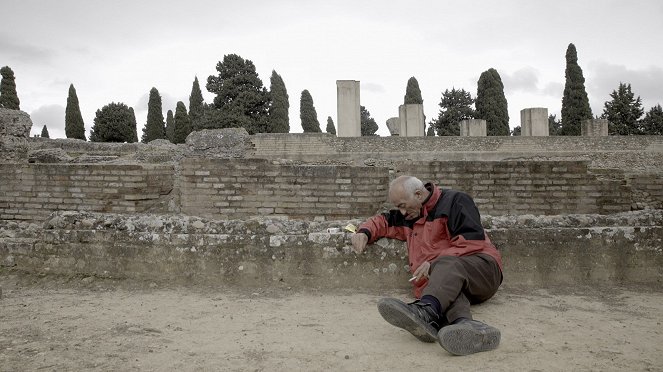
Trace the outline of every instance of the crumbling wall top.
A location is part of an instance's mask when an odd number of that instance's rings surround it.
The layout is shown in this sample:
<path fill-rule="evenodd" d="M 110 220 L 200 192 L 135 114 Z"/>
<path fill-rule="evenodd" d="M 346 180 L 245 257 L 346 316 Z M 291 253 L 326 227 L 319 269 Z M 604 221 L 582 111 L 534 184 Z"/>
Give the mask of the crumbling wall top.
<path fill-rule="evenodd" d="M 0 136 L 8 136 L 24 138 L 28 138 L 30 135 L 30 131 L 32 127 L 32 122 L 29 115 L 25 112 L 19 110 L 15 110 L 3 108 L 0 108 Z"/>

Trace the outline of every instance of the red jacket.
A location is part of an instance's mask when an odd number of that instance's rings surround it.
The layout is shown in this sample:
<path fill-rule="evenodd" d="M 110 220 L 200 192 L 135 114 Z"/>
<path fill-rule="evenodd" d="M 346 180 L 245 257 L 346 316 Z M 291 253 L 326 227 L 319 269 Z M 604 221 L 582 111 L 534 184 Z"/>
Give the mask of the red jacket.
<path fill-rule="evenodd" d="M 359 226 L 359 231 L 368 235 L 370 244 L 383 237 L 407 241 L 407 245 L 410 271 L 414 272 L 424 261 L 432 261 L 441 256 L 466 256 L 480 253 L 489 255 L 494 258 L 502 270 L 501 256 L 486 234 L 481 224 L 479 211 L 471 197 L 463 192 L 452 190 L 441 190 L 431 183 L 424 185 L 430 192 L 428 199 L 424 201 L 420 217 L 416 220 L 406 220 L 399 210 L 394 210 L 371 218 Z M 422 291 L 429 281 L 425 278 L 413 283 L 415 297 L 420 298 Z"/>

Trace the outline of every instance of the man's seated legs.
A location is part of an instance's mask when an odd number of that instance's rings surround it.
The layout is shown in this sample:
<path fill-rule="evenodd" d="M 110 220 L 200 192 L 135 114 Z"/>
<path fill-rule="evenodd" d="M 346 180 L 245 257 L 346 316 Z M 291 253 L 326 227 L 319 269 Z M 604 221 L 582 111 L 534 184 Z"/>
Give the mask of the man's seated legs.
<path fill-rule="evenodd" d="M 379 301 L 378 308 L 382 316 L 391 324 L 407 330 L 422 341 L 431 342 L 437 339 L 446 350 L 454 354 L 461 355 L 494 349 L 499 343 L 500 333 L 497 329 L 473 320 L 470 311 L 470 304 L 483 302 L 493 296 L 501 283 L 502 275 L 497 263 L 488 255 L 474 255 L 461 257 L 449 256 L 440 257 L 432 263 L 429 275 L 429 282 L 425 289 L 421 300 L 408 304 L 395 299 L 383 299 Z M 432 334 L 438 329 L 437 338 Z"/>
<path fill-rule="evenodd" d="M 496 262 L 489 256 L 480 254 L 476 255 L 458 257 L 452 256 L 442 256 L 431 263 L 428 285 L 424 289 L 422 298 L 429 296 L 435 297 L 438 301 L 442 312 L 450 323 L 461 317 L 471 319 L 470 304 L 476 304 L 486 301 L 494 295 L 501 284 L 502 274 Z"/>

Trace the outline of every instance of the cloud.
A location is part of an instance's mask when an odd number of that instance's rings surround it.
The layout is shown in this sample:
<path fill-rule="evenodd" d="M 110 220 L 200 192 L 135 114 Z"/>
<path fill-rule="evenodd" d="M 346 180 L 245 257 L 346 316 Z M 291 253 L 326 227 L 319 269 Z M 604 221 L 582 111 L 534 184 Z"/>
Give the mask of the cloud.
<path fill-rule="evenodd" d="M 387 90 L 381 85 L 376 83 L 362 83 L 361 86 L 361 90 L 364 90 L 377 93 L 383 93 Z"/>
<path fill-rule="evenodd" d="M 531 67 L 525 67 L 515 71 L 511 74 L 506 73 L 502 73 L 501 77 L 506 91 L 514 92 L 518 91 L 531 92 L 537 92 L 538 90 L 537 86 L 538 82 L 538 71 Z"/>
<path fill-rule="evenodd" d="M 9 37 L 5 35 L 0 35 L 0 50 L 2 50 L 4 57 L 8 57 L 17 61 L 24 62 L 30 62 L 45 63 L 50 61 L 55 54 L 53 50 L 45 48 L 36 47 L 26 43 L 17 43 L 15 37 Z"/>
<path fill-rule="evenodd" d="M 610 93 L 617 89 L 620 83 L 631 84 L 632 90 L 636 97 L 639 96 L 643 99 L 643 107 L 647 109 L 657 104 L 663 104 L 663 96 L 661 93 L 661 86 L 663 86 L 663 68 L 656 66 L 651 66 L 639 69 L 630 69 L 623 65 L 610 64 L 609 62 L 597 61 L 589 64 L 586 76 L 586 86 L 592 103 L 592 107 L 603 107 L 604 102 L 610 100 Z"/>
<path fill-rule="evenodd" d="M 174 114 L 176 108 L 177 102 L 181 100 L 167 93 L 159 92 L 162 102 L 162 109 L 165 118 L 167 110 L 172 110 Z M 135 112 L 143 111 L 147 112 L 149 100 L 149 92 L 142 95 L 133 106 Z M 185 104 L 188 110 L 188 97 L 186 101 L 182 100 Z"/>
<path fill-rule="evenodd" d="M 547 84 L 546 85 L 541 91 L 544 95 L 556 97 L 561 97 L 563 96 L 564 88 L 564 84 L 559 82 L 551 82 Z"/>
<path fill-rule="evenodd" d="M 45 82 L 45 83 L 48 87 L 53 89 L 55 90 L 59 90 L 68 92 L 68 87 L 69 89 L 70 84 L 72 84 L 70 80 L 58 77 L 56 77 Z"/>
<path fill-rule="evenodd" d="M 161 94 L 162 98 L 162 109 L 164 113 L 164 119 L 168 110 L 172 110 L 174 115 L 176 109 L 177 103 L 179 100 L 175 97 L 167 93 L 163 93 Z M 188 109 L 189 104 L 188 99 L 188 97 L 186 101 L 182 100 L 182 102 L 184 102 Z"/>
<path fill-rule="evenodd" d="M 30 115 L 33 125 L 31 132 L 33 134 L 41 134 L 41 131 L 44 125 L 46 125 L 49 133 L 50 138 L 64 138 L 66 137 L 64 129 L 65 108 L 60 105 L 44 105 L 31 112 Z"/>
<path fill-rule="evenodd" d="M 135 111 L 139 109 L 142 110 L 147 110 L 147 108 L 149 100 L 149 92 L 144 94 L 143 94 L 133 106 L 134 110 Z"/>

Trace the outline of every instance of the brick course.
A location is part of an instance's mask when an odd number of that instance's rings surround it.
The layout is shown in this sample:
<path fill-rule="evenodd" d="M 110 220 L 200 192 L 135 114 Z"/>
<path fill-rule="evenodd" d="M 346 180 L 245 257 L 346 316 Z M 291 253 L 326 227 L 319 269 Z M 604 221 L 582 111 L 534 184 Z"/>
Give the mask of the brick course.
<path fill-rule="evenodd" d="M 387 208 L 387 190 L 390 179 L 401 174 L 409 174 L 438 183 L 441 187 L 462 190 L 474 197 L 483 215 L 530 214 L 547 215 L 581 213 L 610 214 L 634 209 L 663 208 L 663 177 L 659 174 L 628 174 L 621 170 L 588 168 L 588 161 L 397 161 L 392 169 L 384 167 L 325 165 L 284 165 L 261 159 L 219 159 L 187 158 L 174 165 L 156 164 L 0 164 L 0 219 L 42 221 L 54 211 L 69 210 L 124 213 L 176 213 L 222 219 L 245 219 L 254 216 L 283 216 L 305 220 L 363 218 Z"/>
<path fill-rule="evenodd" d="M 471 195 L 476 201 L 481 213 L 491 215 L 520 214 L 546 214 L 594 213 L 605 214 L 631 210 L 632 201 L 631 188 L 627 186 L 623 172 L 611 170 L 611 178 L 601 178 L 604 173 L 594 174 L 588 169 L 586 161 L 542 161 L 476 162 L 399 162 L 395 163 L 395 175 L 407 174 L 416 176 L 423 180 L 432 181 L 444 188 L 450 188 L 464 191 Z M 661 189 L 663 185 L 660 180 L 651 182 Z M 645 180 L 650 178 L 641 177 Z"/>
<path fill-rule="evenodd" d="M 173 190 L 173 167 L 161 165 L 55 164 L 0 164 L 0 218 L 5 219 L 30 220 L 43 220 L 56 210 L 70 210 L 123 213 L 144 212 L 149 211 Z M 164 212 L 161 207 L 159 212 Z"/>
<path fill-rule="evenodd" d="M 347 218 L 351 215 L 371 215 L 386 198 L 388 181 L 388 172 L 383 168 L 336 166 L 297 166 L 275 165 L 265 160 L 253 159 L 213 159 L 209 160 L 195 159 L 186 159 L 181 162 L 182 173 L 181 188 L 181 209 L 183 213 L 210 217 L 245 218 L 255 215 L 280 215 L 296 218 L 312 219 L 319 218 L 330 219 Z M 221 187 L 215 188 L 213 179 L 220 178 L 232 176 L 236 182 L 225 184 Z M 200 202 L 196 198 L 201 188 L 206 189 L 210 187 L 216 191 L 206 194 L 204 201 Z"/>

